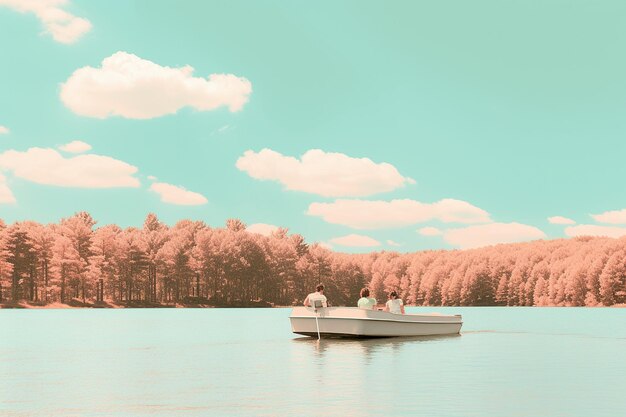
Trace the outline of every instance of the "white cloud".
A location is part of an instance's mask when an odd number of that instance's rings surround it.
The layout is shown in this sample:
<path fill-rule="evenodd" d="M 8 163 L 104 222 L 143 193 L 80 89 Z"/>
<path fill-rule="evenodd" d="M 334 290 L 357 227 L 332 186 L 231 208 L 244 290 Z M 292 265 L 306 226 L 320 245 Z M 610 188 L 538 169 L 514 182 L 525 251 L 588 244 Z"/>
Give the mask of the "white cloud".
<path fill-rule="evenodd" d="M 200 111 L 206 111 L 225 106 L 232 112 L 241 110 L 252 90 L 251 84 L 247 79 L 230 74 L 212 74 L 207 78 L 193 77 L 194 69 L 190 66 L 175 68 L 162 66 L 129 53 L 120 51 L 103 60 L 100 69 L 88 66 L 77 69 L 61 87 L 60 97 L 64 104 L 77 114 L 101 119 L 111 116 L 119 116 L 131 119 L 147 119 L 172 114 L 185 107 L 190 107 Z"/>
<path fill-rule="evenodd" d="M 152 175 L 148 175 L 147 178 L 149 180 L 153 181 L 157 180 L 157 177 Z"/>
<path fill-rule="evenodd" d="M 14 203 L 17 201 L 16 200 L 12 192 L 6 183 L 6 179 L 0 172 L 0 204 L 9 203 Z"/>
<path fill-rule="evenodd" d="M 626 208 L 621 210 L 609 211 L 599 214 L 593 215 L 592 213 L 591 217 L 595 220 L 601 223 L 616 224 L 626 224 Z"/>
<path fill-rule="evenodd" d="M 41 184 L 68 187 L 93 188 L 133 187 L 139 187 L 139 180 L 133 176 L 137 172 L 137 168 L 127 163 L 110 157 L 92 154 L 74 156 L 66 158 L 54 149 L 30 148 L 26 152 L 10 150 L 0 153 L 0 169 L 12 171 L 14 176 L 33 182 Z"/>
<path fill-rule="evenodd" d="M 441 230 L 435 227 L 423 227 L 418 230 L 418 233 L 423 236 L 436 236 L 444 234 Z"/>
<path fill-rule="evenodd" d="M 577 223 L 572 219 L 561 216 L 552 216 L 547 219 L 549 223 L 554 224 L 565 225 L 569 225 Z"/>
<path fill-rule="evenodd" d="M 198 193 L 186 190 L 185 188 L 176 186 L 166 183 L 158 182 L 160 183 L 154 183 L 150 186 L 150 190 L 154 191 L 160 195 L 161 201 L 172 204 L 179 205 L 202 205 L 207 203 L 208 201 L 204 196 Z"/>
<path fill-rule="evenodd" d="M 69 0 L 0 0 L 0 6 L 5 6 L 22 13 L 32 13 L 36 15 L 42 23 L 48 33 L 50 33 L 55 41 L 66 44 L 70 44 L 75 42 L 86 33 L 90 30 L 92 26 L 89 20 L 75 16 L 62 8 L 68 5 Z"/>
<path fill-rule="evenodd" d="M 333 246 L 331 244 L 324 242 L 319 242 L 318 245 L 323 248 L 329 250 L 333 250 Z"/>
<path fill-rule="evenodd" d="M 373 247 L 380 246 L 381 243 L 374 239 L 370 237 L 362 235 L 354 234 L 350 234 L 345 236 L 334 238 L 330 240 L 330 243 L 342 246 L 355 247 Z"/>
<path fill-rule="evenodd" d="M 518 223 L 492 223 L 488 224 L 470 226 L 463 228 L 450 229 L 444 232 L 444 240 L 451 245 L 466 249 L 492 245 L 500 243 L 510 243 L 541 239 L 546 238 L 546 234 L 538 228 L 531 226 Z"/>
<path fill-rule="evenodd" d="M 487 212 L 464 201 L 451 199 L 444 199 L 434 203 L 423 203 L 408 199 L 384 201 L 353 200 L 341 199 L 331 203 L 313 203 L 308 207 L 307 215 L 322 217 L 328 223 L 344 225 L 356 229 L 377 229 L 401 227 L 433 220 L 439 220 L 446 223 L 486 223 L 491 221 Z"/>
<path fill-rule="evenodd" d="M 387 240 L 386 243 L 390 246 L 399 247 L 403 245 L 392 240 Z"/>
<path fill-rule="evenodd" d="M 368 158 L 354 158 L 341 153 L 332 153 L 317 149 L 308 150 L 300 159 L 283 155 L 270 149 L 264 149 L 257 153 L 251 150 L 246 151 L 236 162 L 236 167 L 256 179 L 278 181 L 288 190 L 305 192 L 327 197 L 356 197 L 391 191 L 415 182 L 411 178 L 402 176 L 393 165 L 386 163 L 376 163 Z"/>
<path fill-rule="evenodd" d="M 266 236 L 269 236 L 278 229 L 278 226 L 273 225 L 269 224 L 259 223 L 258 223 L 247 226 L 246 231 L 259 234 Z"/>
<path fill-rule="evenodd" d="M 88 151 L 92 149 L 91 145 L 82 141 L 76 140 L 71 142 L 70 142 L 59 147 L 60 150 L 71 153 L 82 153 Z"/>
<path fill-rule="evenodd" d="M 0 134 L 7 134 L 11 131 L 8 128 L 2 125 L 0 125 Z"/>
<path fill-rule="evenodd" d="M 573 226 L 565 228 L 565 234 L 570 237 L 583 236 L 603 236 L 607 237 L 618 238 L 626 235 L 626 227 L 609 226 L 591 225 L 584 224 L 582 225 Z"/>

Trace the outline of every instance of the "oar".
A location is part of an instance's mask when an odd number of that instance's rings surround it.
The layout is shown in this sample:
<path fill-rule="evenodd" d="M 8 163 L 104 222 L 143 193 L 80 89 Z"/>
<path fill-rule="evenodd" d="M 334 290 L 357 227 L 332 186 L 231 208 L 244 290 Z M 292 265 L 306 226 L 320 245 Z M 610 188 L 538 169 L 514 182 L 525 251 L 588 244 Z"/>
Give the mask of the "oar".
<path fill-rule="evenodd" d="M 322 339 L 321 338 L 319 327 L 318 318 L 318 310 L 316 309 L 323 307 L 322 301 L 320 300 L 314 300 L 314 308 L 316 325 L 318 336 L 318 340 Z"/>

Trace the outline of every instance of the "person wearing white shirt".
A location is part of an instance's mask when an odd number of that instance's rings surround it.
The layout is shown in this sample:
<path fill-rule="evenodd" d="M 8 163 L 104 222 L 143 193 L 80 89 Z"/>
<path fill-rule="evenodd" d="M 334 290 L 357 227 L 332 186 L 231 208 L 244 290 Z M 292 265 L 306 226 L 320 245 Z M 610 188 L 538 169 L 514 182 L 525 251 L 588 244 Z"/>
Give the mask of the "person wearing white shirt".
<path fill-rule="evenodd" d="M 327 297 L 323 294 L 324 290 L 324 284 L 319 284 L 316 288 L 316 292 L 308 294 L 304 301 L 304 306 L 309 307 L 314 307 L 314 300 L 321 300 L 323 307 L 327 307 Z"/>
<path fill-rule="evenodd" d="M 389 295 L 389 299 L 386 303 L 384 311 L 390 312 L 394 314 L 405 314 L 404 306 L 402 300 L 398 298 L 396 291 L 391 291 Z"/>
<path fill-rule="evenodd" d="M 357 304 L 358 308 L 370 310 L 375 310 L 376 308 L 377 302 L 375 298 L 371 297 L 370 296 L 370 292 L 368 288 L 364 288 L 360 291 L 360 296 L 362 297 L 358 300 Z"/>

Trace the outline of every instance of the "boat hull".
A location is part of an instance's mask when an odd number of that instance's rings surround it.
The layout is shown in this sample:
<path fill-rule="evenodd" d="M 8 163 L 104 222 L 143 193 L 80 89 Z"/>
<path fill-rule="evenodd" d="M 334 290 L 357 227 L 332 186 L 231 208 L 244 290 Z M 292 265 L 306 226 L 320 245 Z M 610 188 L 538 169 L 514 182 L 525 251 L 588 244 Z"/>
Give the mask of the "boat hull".
<path fill-rule="evenodd" d="M 347 307 L 339 307 L 321 308 L 316 311 L 307 307 L 295 307 L 292 311 L 290 318 L 293 333 L 317 337 L 319 324 L 319 332 L 321 337 L 401 337 L 442 335 L 459 334 L 462 324 L 462 316 L 449 316 L 437 314 L 409 314 L 401 315 L 380 311 L 376 311 Z"/>

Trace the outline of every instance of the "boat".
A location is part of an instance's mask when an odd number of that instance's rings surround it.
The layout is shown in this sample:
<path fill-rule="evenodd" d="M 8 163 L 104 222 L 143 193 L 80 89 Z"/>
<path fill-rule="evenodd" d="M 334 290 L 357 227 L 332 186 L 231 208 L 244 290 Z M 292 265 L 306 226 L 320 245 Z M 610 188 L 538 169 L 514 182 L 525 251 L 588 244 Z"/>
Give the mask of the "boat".
<path fill-rule="evenodd" d="M 290 317 L 292 332 L 300 335 L 316 337 L 398 337 L 421 336 L 448 335 L 459 334 L 462 326 L 462 315 L 444 315 L 437 313 L 413 314 L 398 314 L 377 310 L 370 310 L 354 307 L 302 307 L 293 307 Z"/>

